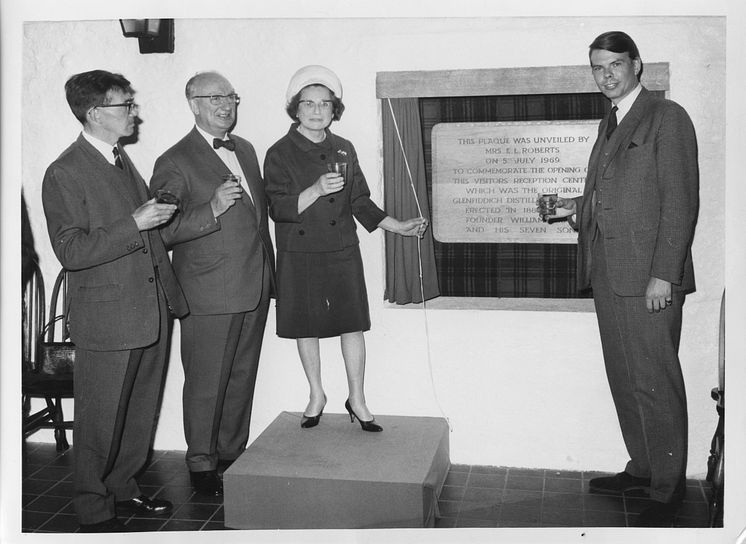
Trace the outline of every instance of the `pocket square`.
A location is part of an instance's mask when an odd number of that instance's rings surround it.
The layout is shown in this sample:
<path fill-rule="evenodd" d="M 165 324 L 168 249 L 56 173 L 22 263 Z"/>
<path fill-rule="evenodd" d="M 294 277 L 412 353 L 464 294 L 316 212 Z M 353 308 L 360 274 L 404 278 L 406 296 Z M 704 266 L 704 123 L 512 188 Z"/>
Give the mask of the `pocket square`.
<path fill-rule="evenodd" d="M 638 147 L 636 143 L 631 141 L 627 149 L 632 149 Z"/>

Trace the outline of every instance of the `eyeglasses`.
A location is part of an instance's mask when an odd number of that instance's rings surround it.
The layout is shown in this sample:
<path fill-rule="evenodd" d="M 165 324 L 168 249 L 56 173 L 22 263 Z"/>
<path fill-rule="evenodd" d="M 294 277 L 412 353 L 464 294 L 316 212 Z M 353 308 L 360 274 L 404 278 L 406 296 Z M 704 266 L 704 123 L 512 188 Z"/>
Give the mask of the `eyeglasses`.
<path fill-rule="evenodd" d="M 128 108 L 127 109 L 127 115 L 132 114 L 133 110 L 138 111 L 140 106 L 133 101 L 134 100 L 130 100 L 123 103 L 113 104 L 105 104 L 94 106 L 96 108 L 124 107 Z"/>
<path fill-rule="evenodd" d="M 311 100 L 299 100 L 299 106 L 304 108 L 308 110 L 314 110 L 317 108 L 321 111 L 326 111 L 330 110 L 333 106 L 333 100 L 323 100 L 319 102 L 315 102 Z"/>
<path fill-rule="evenodd" d="M 210 100 L 210 104 L 214 105 L 233 104 L 240 104 L 240 96 L 234 93 L 226 95 L 195 95 L 190 98 L 206 98 Z"/>

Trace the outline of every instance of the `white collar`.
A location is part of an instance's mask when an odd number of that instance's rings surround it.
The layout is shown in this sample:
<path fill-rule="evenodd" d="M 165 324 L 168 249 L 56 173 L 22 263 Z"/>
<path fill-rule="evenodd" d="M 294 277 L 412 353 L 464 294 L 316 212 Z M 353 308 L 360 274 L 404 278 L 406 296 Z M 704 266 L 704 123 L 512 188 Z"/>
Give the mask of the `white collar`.
<path fill-rule="evenodd" d="M 113 165 L 115 164 L 115 157 L 112 152 L 113 148 L 117 147 L 117 144 L 113 145 L 109 143 L 103 141 L 97 138 L 84 130 L 82 132 L 83 137 L 96 149 L 100 152 L 109 163 Z"/>
<path fill-rule="evenodd" d="M 205 139 L 207 141 L 211 148 L 213 147 L 213 141 L 216 137 L 208 133 L 200 127 L 199 126 L 195 124 L 195 127 L 198 131 Z M 226 139 L 226 138 L 228 134 L 227 131 L 222 138 L 217 138 L 220 139 Z"/>
<path fill-rule="evenodd" d="M 617 119 L 617 123 L 620 123 L 623 118 L 630 110 L 636 99 L 639 95 L 642 89 L 642 85 L 638 81 L 638 85 L 626 96 L 616 104 L 617 110 L 616 115 Z"/>

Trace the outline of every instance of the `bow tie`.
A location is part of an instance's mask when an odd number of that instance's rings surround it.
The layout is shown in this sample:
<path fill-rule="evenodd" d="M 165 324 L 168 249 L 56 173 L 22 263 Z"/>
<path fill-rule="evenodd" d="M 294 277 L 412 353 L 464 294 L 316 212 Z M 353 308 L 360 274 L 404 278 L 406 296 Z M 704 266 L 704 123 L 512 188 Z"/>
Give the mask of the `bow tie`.
<path fill-rule="evenodd" d="M 235 142 L 230 139 L 224 139 L 226 140 L 215 138 L 213 141 L 213 145 L 214 149 L 219 149 L 217 148 L 224 147 L 230 151 L 235 151 Z"/>

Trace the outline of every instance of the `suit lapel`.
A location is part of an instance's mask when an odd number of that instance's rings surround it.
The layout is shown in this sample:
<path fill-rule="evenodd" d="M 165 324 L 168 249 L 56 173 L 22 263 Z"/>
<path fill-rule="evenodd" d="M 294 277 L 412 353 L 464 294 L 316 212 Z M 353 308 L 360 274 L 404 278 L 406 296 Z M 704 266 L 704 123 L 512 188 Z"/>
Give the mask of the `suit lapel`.
<path fill-rule="evenodd" d="M 119 146 L 120 156 L 124 165 L 124 175 L 128 178 L 126 182 L 133 186 L 137 192 L 139 199 L 138 206 L 150 199 L 150 195 L 147 186 L 132 162 L 128 155 L 121 146 Z"/>
<path fill-rule="evenodd" d="M 237 142 L 236 151 L 236 156 L 243 172 L 246 183 L 251 193 L 251 197 L 242 194 L 242 200 L 254 213 L 258 220 L 261 219 L 259 210 L 262 210 L 263 188 L 259 186 L 258 182 L 251 173 L 253 170 L 253 165 L 249 158 L 248 151 L 243 148 L 243 145 Z"/>
<path fill-rule="evenodd" d="M 137 208 L 143 202 L 138 202 L 132 191 L 128 189 L 126 184 L 130 182 L 125 172 L 108 162 L 104 156 L 81 135 L 80 135 L 77 142 L 80 148 L 94 164 L 97 169 L 106 174 L 102 176 L 102 182 L 110 185 L 127 201 L 131 203 L 134 207 L 133 209 Z M 131 162 L 127 156 L 127 161 Z"/>
<path fill-rule="evenodd" d="M 609 157 L 606 168 L 613 162 L 616 155 L 620 149 L 624 149 L 629 146 L 632 135 L 644 117 L 644 113 L 651 96 L 647 90 L 643 88 L 630 109 L 614 132 L 610 140 L 608 149 Z"/>
<path fill-rule="evenodd" d="M 598 136 L 591 152 L 586 180 L 584 195 L 589 196 L 595 188 L 596 174 L 600 155 L 605 144 L 605 131 L 607 123 L 607 119 L 605 119 L 600 122 Z"/>
<path fill-rule="evenodd" d="M 192 149 L 191 153 L 210 169 L 213 170 L 216 176 L 216 186 L 222 183 L 222 177 L 230 173 L 229 169 L 211 147 L 207 141 L 198 130 L 195 126 L 189 134 L 189 142 Z"/>

